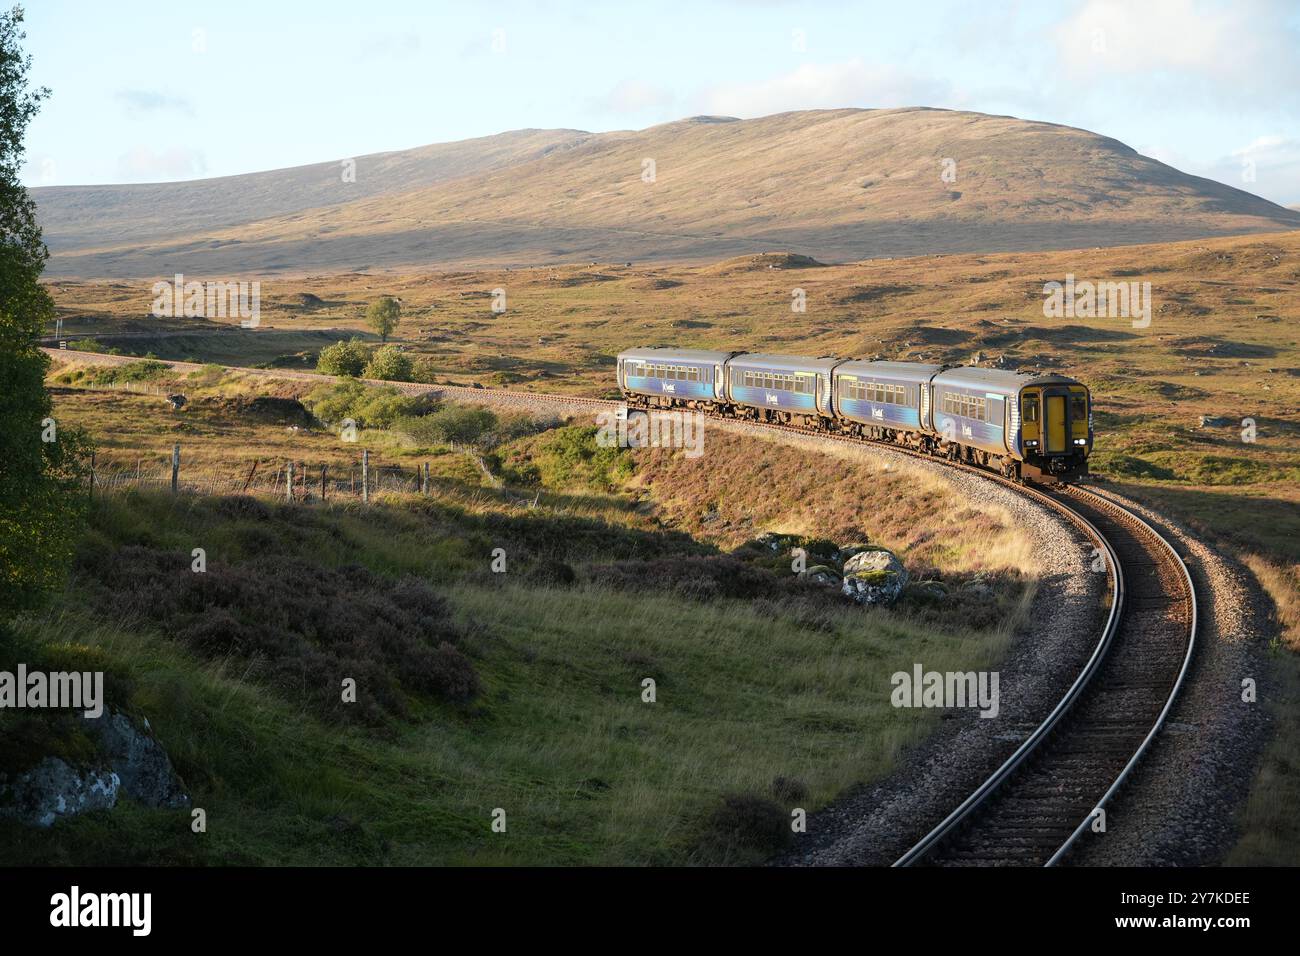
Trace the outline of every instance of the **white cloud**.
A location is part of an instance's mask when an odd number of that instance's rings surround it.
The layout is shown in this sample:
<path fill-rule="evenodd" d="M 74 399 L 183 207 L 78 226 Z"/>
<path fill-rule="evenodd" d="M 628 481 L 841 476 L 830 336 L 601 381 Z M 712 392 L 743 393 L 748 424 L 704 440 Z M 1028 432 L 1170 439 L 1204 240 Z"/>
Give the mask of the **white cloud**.
<path fill-rule="evenodd" d="M 138 146 L 118 158 L 118 175 L 121 182 L 147 182 L 190 178 L 202 175 L 206 170 L 206 161 L 202 151 L 178 147 L 157 152 L 148 146 Z"/>
<path fill-rule="evenodd" d="M 193 115 L 192 105 L 187 99 L 152 90 L 121 90 L 114 95 L 124 106 L 127 112 L 133 116 L 168 111 L 181 113 L 187 115 Z"/>
<path fill-rule="evenodd" d="M 1214 180 L 1259 196 L 1284 206 L 1300 205 L 1300 140 L 1279 135 L 1265 135 L 1209 160 L 1198 160 L 1179 151 L 1160 145 L 1140 147 L 1141 153 L 1188 173 Z"/>
<path fill-rule="evenodd" d="M 1235 0 L 1231 3 L 1200 0 L 1086 0 L 1075 14 L 1058 24 L 1053 33 L 1057 58 L 1074 83 L 1104 82 L 1118 76 L 1144 75 L 1165 92 L 1186 94 L 1188 78 L 1199 80 L 1220 99 L 1285 96 L 1298 76 L 1295 53 L 1296 31 L 1290 23 L 1288 5 L 1267 0 Z"/>
<path fill-rule="evenodd" d="M 592 101 L 592 107 L 603 112 L 621 114 L 638 114 L 647 111 L 664 112 L 671 109 L 677 97 L 670 91 L 639 80 L 625 79 L 614 86 L 607 94 Z"/>
<path fill-rule="evenodd" d="M 953 93 L 947 83 L 936 79 L 919 77 L 887 64 L 869 64 L 855 58 L 844 62 L 825 64 L 807 63 L 790 72 L 763 81 L 720 85 L 704 90 L 697 112 L 745 117 L 753 117 L 793 110 L 856 107 L 889 108 L 908 106 L 948 105 Z"/>

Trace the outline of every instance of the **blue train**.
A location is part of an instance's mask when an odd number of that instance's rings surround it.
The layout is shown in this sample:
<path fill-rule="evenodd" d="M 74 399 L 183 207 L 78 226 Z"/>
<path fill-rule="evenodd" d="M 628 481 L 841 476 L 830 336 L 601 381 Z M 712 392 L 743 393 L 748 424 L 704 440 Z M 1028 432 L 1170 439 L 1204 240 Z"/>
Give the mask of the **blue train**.
<path fill-rule="evenodd" d="M 1003 476 L 1025 480 L 1068 481 L 1085 475 L 1093 441 L 1091 396 L 1087 386 L 1061 375 L 1035 375 L 992 369 L 925 364 L 665 348 L 637 348 L 618 355 L 618 386 L 631 407 L 700 409 L 727 417 L 790 425 L 902 444 L 925 452 L 997 469 Z"/>

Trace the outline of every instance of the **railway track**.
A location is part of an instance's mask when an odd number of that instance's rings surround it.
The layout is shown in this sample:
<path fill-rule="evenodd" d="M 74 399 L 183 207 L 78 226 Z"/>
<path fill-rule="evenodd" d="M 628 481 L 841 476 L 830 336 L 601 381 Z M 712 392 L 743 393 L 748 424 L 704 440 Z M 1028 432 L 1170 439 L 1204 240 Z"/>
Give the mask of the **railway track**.
<path fill-rule="evenodd" d="M 1090 658 L 1063 698 L 1005 762 L 893 865 L 1057 865 L 1091 833 L 1104 831 L 1105 812 L 1159 732 L 1184 681 L 1193 652 L 1197 625 L 1197 599 L 1190 573 L 1172 545 L 1141 518 L 1102 495 L 1079 486 L 1056 486 L 1050 490 L 1027 487 L 965 462 L 945 462 L 951 466 L 1012 487 L 1062 515 L 1094 543 L 1111 587 L 1109 615 Z M 438 393 L 461 399 L 502 404 L 551 404 L 610 409 L 622 406 L 622 401 L 459 386 L 393 383 L 406 394 Z M 936 462 L 936 456 L 889 442 L 826 434 L 802 427 L 722 418 L 758 430 L 779 431 L 889 449 L 904 455 Z M 275 378 L 333 381 L 331 376 L 285 370 L 238 369 Z M 54 354 L 116 365 L 135 358 L 46 350 Z M 198 364 L 171 362 L 177 368 L 201 368 Z"/>

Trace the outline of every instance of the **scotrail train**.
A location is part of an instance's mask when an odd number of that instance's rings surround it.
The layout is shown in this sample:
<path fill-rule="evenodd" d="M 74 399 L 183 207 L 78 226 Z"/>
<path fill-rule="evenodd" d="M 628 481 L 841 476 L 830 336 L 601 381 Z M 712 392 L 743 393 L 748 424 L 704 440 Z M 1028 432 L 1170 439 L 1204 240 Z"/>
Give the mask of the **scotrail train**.
<path fill-rule="evenodd" d="M 1087 474 L 1087 459 L 1093 444 L 1091 405 L 1088 387 L 1066 376 L 1027 374 L 991 369 L 923 364 L 665 348 L 637 348 L 619 354 L 617 368 L 619 386 L 629 405 L 645 408 L 694 408 L 730 417 L 790 425 L 902 444 L 928 453 L 993 468 L 1008 478 L 1054 482 L 1073 480 Z"/>

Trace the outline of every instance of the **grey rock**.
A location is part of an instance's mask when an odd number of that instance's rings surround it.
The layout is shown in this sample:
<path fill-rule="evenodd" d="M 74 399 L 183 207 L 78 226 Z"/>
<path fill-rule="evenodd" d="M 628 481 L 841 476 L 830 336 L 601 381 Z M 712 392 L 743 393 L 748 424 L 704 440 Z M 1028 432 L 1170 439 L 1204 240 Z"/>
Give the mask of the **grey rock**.
<path fill-rule="evenodd" d="M 902 563 L 892 552 L 884 549 L 860 552 L 845 562 L 842 592 L 860 604 L 884 605 L 894 602 L 902 592 L 909 579 L 909 575 Z"/>
<path fill-rule="evenodd" d="M 164 749 L 153 735 L 146 720 L 144 730 L 138 729 L 124 714 L 112 712 L 93 719 L 87 718 L 86 723 L 113 771 L 120 779 L 123 792 L 148 807 L 178 808 L 188 806 L 190 801 Z"/>
<path fill-rule="evenodd" d="M 78 770 L 60 758 L 51 756 L 45 758 L 33 768 L 10 779 L 0 774 L 0 815 L 32 826 L 49 827 L 62 818 L 102 809 L 110 809 L 116 805 L 121 785 L 119 775 L 107 769 Z"/>

